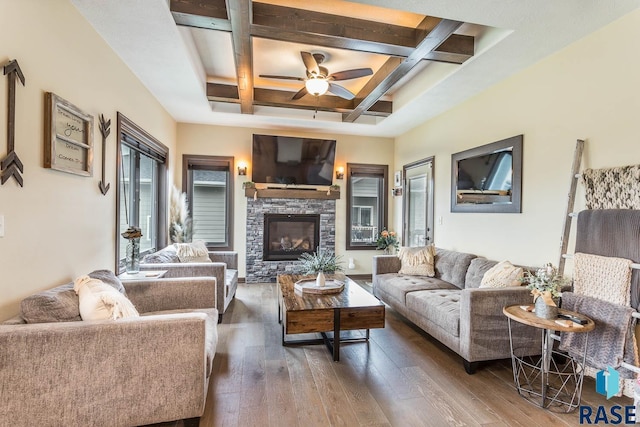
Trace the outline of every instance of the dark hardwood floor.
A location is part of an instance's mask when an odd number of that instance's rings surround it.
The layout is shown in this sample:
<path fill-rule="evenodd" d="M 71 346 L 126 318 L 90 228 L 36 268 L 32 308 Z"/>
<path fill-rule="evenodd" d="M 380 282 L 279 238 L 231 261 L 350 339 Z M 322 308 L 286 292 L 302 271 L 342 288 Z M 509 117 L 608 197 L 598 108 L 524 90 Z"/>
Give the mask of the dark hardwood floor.
<path fill-rule="evenodd" d="M 340 362 L 333 362 L 325 346 L 282 347 L 280 327 L 278 323 L 275 284 L 240 284 L 234 301 L 218 326 L 219 339 L 205 412 L 200 426 L 430 426 L 579 426 L 578 410 L 572 413 L 556 413 L 541 409 L 520 397 L 514 388 L 510 360 L 494 362 L 481 366 L 475 375 L 466 375 L 461 358 L 387 307 L 386 328 L 372 330 L 370 343 L 355 343 L 342 346 Z M 581 404 L 594 406 L 630 405 L 633 400 L 625 397 L 608 399 L 596 393 L 593 379 L 585 378 Z"/>

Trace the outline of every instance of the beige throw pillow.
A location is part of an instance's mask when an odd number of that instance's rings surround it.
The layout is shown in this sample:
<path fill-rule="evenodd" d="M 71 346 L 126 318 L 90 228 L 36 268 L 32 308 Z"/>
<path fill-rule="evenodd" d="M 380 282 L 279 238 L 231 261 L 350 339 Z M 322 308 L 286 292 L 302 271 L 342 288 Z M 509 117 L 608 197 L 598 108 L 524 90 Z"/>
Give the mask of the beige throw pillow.
<path fill-rule="evenodd" d="M 208 254 L 208 250 L 203 240 L 189 243 L 174 243 L 176 250 L 177 255 L 181 263 L 206 262 L 211 262 Z"/>
<path fill-rule="evenodd" d="M 79 309 L 82 320 L 105 320 L 139 316 L 137 311 L 129 299 L 124 295 L 111 286 L 98 279 L 91 278 L 87 274 L 74 279 L 74 290 L 79 298 Z"/>
<path fill-rule="evenodd" d="M 401 268 L 399 272 L 401 274 L 426 276 L 431 277 L 435 277 L 435 270 L 434 266 L 436 253 L 434 245 L 430 245 L 425 247 L 401 247 L 398 256 L 401 261 Z"/>
<path fill-rule="evenodd" d="M 523 284 L 521 280 L 523 278 L 524 274 L 523 268 L 515 266 L 508 261 L 501 261 L 493 267 L 485 272 L 481 282 L 480 288 L 502 288 L 514 286 L 520 286 Z"/>

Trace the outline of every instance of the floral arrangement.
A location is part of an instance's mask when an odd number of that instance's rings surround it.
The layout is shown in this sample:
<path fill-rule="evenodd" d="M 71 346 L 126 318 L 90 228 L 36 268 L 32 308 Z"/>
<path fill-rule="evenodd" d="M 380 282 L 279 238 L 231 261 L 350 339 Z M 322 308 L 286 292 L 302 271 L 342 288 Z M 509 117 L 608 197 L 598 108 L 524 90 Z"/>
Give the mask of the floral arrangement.
<path fill-rule="evenodd" d="M 547 305 L 556 305 L 554 299 L 561 297 L 561 290 L 562 286 L 568 283 L 568 280 L 558 274 L 557 268 L 550 263 L 546 263 L 544 267 L 537 269 L 535 273 L 525 270 L 522 281 L 527 284 L 527 289 L 531 290 L 531 294 L 533 295 L 534 301 L 541 296 Z"/>
<path fill-rule="evenodd" d="M 302 254 L 298 260 L 301 262 L 300 268 L 301 267 L 305 274 L 313 274 L 322 272 L 325 273 L 334 273 L 337 271 L 342 271 L 343 269 L 341 265 L 340 257 L 335 255 L 333 252 L 321 250 L 319 248 L 312 254 L 307 252 Z"/>
<path fill-rule="evenodd" d="M 392 231 L 388 231 L 385 227 L 379 234 L 377 240 L 377 245 L 376 249 L 386 249 L 392 245 L 397 250 L 399 246 L 399 242 L 396 233 Z"/>

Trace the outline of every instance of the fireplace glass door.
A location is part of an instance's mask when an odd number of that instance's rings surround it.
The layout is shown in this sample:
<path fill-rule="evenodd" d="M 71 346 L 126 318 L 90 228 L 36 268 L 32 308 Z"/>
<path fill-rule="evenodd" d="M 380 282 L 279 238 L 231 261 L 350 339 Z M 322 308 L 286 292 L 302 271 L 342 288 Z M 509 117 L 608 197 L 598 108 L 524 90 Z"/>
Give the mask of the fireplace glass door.
<path fill-rule="evenodd" d="M 319 244 L 319 227 L 320 219 L 319 215 L 298 215 L 276 214 L 265 214 L 264 231 L 264 239 L 263 260 L 268 261 L 291 260 L 297 260 L 301 254 L 314 252 Z"/>

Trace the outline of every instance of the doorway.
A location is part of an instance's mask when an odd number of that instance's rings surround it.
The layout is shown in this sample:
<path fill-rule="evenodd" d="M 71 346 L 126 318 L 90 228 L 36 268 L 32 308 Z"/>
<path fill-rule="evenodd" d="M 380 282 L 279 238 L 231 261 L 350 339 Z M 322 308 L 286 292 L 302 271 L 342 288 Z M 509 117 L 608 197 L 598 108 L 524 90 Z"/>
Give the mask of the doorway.
<path fill-rule="evenodd" d="M 434 177 L 433 173 L 434 161 L 434 157 L 429 157 L 403 166 L 404 187 L 403 210 L 404 228 L 403 233 L 405 246 L 413 247 L 424 246 L 433 243 L 434 211 Z"/>

